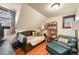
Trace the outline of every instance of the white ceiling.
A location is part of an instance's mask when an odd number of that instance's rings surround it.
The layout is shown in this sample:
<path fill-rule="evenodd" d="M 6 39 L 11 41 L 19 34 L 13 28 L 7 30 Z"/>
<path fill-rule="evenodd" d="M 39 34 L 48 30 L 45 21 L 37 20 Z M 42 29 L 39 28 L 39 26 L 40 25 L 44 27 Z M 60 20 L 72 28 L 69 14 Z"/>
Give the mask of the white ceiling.
<path fill-rule="evenodd" d="M 51 7 L 51 3 L 28 3 L 28 5 L 35 9 L 47 17 L 50 17 L 62 15 L 68 13 L 76 13 L 76 12 L 79 7 L 79 3 L 62 3 L 62 6 L 57 10 L 53 10 Z"/>

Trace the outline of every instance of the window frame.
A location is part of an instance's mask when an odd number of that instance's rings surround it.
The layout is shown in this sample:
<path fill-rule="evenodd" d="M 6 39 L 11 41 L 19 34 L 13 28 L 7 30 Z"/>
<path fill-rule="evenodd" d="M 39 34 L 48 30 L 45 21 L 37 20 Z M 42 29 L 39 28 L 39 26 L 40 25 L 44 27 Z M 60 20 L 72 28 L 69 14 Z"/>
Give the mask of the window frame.
<path fill-rule="evenodd" d="M 68 27 L 70 26 L 65 26 L 65 20 L 67 20 L 67 18 L 73 18 L 73 21 L 75 21 L 75 13 L 74 15 L 64 16 L 63 18 L 63 22 L 62 20 L 63 24 L 62 28 L 66 29 L 70 29 L 71 27 L 72 26 Z"/>

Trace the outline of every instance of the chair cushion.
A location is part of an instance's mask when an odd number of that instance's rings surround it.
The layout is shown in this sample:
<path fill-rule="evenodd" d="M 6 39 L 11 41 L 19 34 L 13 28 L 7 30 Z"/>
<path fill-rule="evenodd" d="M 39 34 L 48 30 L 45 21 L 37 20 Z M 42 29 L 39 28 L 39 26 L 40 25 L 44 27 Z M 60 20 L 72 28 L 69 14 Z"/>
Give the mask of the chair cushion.
<path fill-rule="evenodd" d="M 54 42 L 55 43 L 65 48 L 71 49 L 70 48 L 67 44 L 66 44 L 59 41 L 53 41 L 52 44 Z"/>
<path fill-rule="evenodd" d="M 52 53 L 57 54 L 67 54 L 67 50 L 68 51 L 71 49 L 69 48 L 62 47 L 62 46 L 55 43 L 51 43 L 53 42 L 49 43 L 46 45 L 46 47 L 48 50 L 49 51 Z"/>

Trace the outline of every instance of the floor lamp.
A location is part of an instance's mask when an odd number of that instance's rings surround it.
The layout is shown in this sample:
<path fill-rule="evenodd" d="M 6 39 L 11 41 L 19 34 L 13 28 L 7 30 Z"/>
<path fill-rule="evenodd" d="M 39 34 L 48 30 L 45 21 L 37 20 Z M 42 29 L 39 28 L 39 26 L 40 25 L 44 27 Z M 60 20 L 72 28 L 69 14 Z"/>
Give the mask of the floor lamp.
<path fill-rule="evenodd" d="M 72 24 L 71 29 L 75 31 L 75 37 L 77 40 L 77 48 L 76 46 L 77 50 L 77 55 L 78 53 L 78 37 L 79 25 L 79 20 L 75 20 L 77 21 L 73 21 Z"/>

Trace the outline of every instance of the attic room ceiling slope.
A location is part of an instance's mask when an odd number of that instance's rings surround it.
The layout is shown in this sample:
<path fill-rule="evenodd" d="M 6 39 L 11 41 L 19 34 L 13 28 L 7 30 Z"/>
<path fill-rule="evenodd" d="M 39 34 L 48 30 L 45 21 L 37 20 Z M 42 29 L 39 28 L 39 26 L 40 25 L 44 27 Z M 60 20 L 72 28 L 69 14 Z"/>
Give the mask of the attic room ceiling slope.
<path fill-rule="evenodd" d="M 53 3 L 28 3 L 28 5 L 35 9 L 44 15 L 49 18 L 52 17 L 61 15 L 69 13 L 76 13 L 76 12 L 79 7 L 79 3 L 63 3 L 61 8 L 58 10 L 54 10 L 51 8 L 51 4 Z"/>

